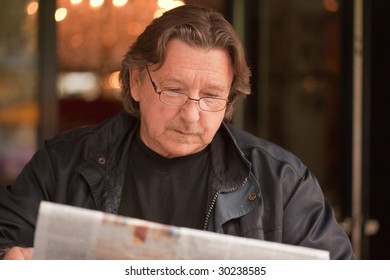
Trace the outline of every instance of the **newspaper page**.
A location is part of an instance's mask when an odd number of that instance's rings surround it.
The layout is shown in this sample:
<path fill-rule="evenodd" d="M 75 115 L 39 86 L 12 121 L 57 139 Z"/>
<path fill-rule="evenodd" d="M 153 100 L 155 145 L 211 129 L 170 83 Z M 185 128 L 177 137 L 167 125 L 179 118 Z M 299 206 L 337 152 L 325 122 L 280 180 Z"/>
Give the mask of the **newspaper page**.
<path fill-rule="evenodd" d="M 165 225 L 132 218 L 48 202 L 41 202 L 34 242 L 34 259 L 77 260 L 85 259 L 94 260 L 100 259 L 119 260 L 141 260 L 145 259 L 158 260 L 168 260 L 179 259 L 183 260 L 244 259 L 258 260 L 321 259 L 329 259 L 329 252 L 320 250 L 266 241 L 245 238 L 186 228 Z"/>

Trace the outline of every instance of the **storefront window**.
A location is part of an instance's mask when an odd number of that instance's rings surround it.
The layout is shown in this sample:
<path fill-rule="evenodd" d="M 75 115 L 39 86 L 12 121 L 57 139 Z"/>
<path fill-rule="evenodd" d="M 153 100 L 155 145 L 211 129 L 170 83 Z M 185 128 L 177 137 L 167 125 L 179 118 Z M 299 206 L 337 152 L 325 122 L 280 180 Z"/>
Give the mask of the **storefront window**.
<path fill-rule="evenodd" d="M 167 0 L 163 1 L 151 0 L 147 1 L 143 0 L 92 0 L 88 1 L 74 0 L 57 0 L 57 9 L 55 13 L 57 28 L 57 52 L 59 73 L 57 81 L 57 88 L 59 104 L 59 130 L 63 131 L 77 126 L 96 123 L 114 115 L 121 109 L 120 96 L 120 89 L 118 78 L 122 58 L 137 37 L 155 17 L 160 16 L 164 11 L 184 4 L 184 1 Z"/>
<path fill-rule="evenodd" d="M 1 0 L 0 19 L 0 136 L 0 185 L 3 186 L 11 183 L 36 150 L 36 144 L 38 120 L 37 83 L 37 20 L 38 2 L 25 0 L 11 1 Z"/>
<path fill-rule="evenodd" d="M 297 155 L 315 174 L 321 185 L 327 198 L 332 204 L 340 219 L 342 200 L 343 150 L 344 141 L 342 135 L 343 113 L 342 76 L 342 21 L 340 0 L 318 0 L 314 1 L 298 0 L 270 0 L 250 3 L 247 0 L 246 15 L 247 30 L 246 35 L 246 44 L 253 73 L 253 94 L 246 99 L 244 126 L 249 131 L 278 144 Z"/>

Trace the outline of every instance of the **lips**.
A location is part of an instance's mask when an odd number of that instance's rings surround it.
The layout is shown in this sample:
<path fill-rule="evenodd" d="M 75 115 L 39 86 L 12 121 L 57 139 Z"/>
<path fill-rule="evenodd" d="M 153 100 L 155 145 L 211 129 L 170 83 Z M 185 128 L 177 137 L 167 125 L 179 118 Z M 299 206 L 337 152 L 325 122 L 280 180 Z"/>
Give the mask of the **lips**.
<path fill-rule="evenodd" d="M 203 129 L 199 128 L 191 127 L 189 127 L 185 125 L 173 125 L 169 127 L 169 129 L 181 135 L 188 136 L 198 135 L 202 135 L 203 133 Z"/>
<path fill-rule="evenodd" d="M 191 136 L 200 134 L 198 132 L 188 131 L 183 131 L 174 129 L 175 132 L 182 135 L 187 136 Z"/>

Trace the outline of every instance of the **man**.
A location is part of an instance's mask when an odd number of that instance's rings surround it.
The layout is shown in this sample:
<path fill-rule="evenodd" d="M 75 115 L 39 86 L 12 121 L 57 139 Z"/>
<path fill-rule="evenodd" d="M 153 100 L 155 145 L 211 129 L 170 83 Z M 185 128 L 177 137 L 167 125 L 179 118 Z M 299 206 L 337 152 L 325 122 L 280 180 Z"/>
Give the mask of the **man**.
<path fill-rule="evenodd" d="M 125 112 L 97 126 L 72 130 L 45 142 L 45 147 L 33 157 L 12 186 L 0 191 L 0 246 L 6 251 L 5 258 L 31 258 L 35 225 L 40 201 L 46 200 L 169 224 L 264 240 L 328 250 L 332 259 L 351 259 L 353 255 L 349 240 L 337 223 L 330 207 L 325 201 L 318 183 L 307 167 L 291 154 L 272 144 L 239 130 L 228 123 L 231 117 L 234 103 L 238 97 L 248 95 L 250 71 L 247 66 L 242 45 L 232 27 L 220 14 L 199 7 L 183 6 L 166 13 L 146 28 L 126 55 L 122 64 L 121 79 Z"/>

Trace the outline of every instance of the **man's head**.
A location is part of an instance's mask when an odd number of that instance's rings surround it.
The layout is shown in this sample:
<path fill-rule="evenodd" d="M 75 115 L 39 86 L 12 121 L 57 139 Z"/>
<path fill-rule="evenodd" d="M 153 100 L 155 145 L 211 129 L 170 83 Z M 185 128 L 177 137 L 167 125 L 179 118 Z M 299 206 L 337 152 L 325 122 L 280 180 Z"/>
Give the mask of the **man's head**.
<path fill-rule="evenodd" d="M 192 46 L 200 47 L 205 49 L 220 48 L 228 52 L 233 68 L 234 75 L 229 96 L 230 105 L 226 109 L 224 121 L 230 121 L 233 113 L 233 104 L 239 96 L 244 97 L 250 93 L 250 83 L 249 79 L 251 74 L 246 62 L 244 49 L 238 36 L 229 22 L 225 20 L 221 14 L 206 8 L 185 5 L 169 11 L 159 18 L 155 19 L 137 39 L 123 59 L 120 77 L 122 88 L 123 101 L 125 110 L 135 117 L 140 117 L 139 104 L 131 97 L 129 81 L 129 69 L 134 68 L 141 70 L 145 70 L 145 65 L 156 64 L 162 64 L 165 59 L 165 52 L 167 44 L 172 38 L 177 38 Z"/>
<path fill-rule="evenodd" d="M 203 150 L 212 140 L 223 120 L 229 120 L 232 113 L 232 105 L 238 96 L 244 96 L 249 93 L 249 80 L 250 72 L 246 64 L 243 48 L 236 34 L 231 26 L 220 14 L 201 8 L 189 6 L 183 6 L 165 13 L 162 17 L 157 19 L 142 33 L 126 55 L 123 61 L 121 73 L 122 90 L 125 109 L 132 115 L 140 118 L 140 136 L 144 143 L 150 148 L 161 155 L 169 158 L 189 155 Z"/>

